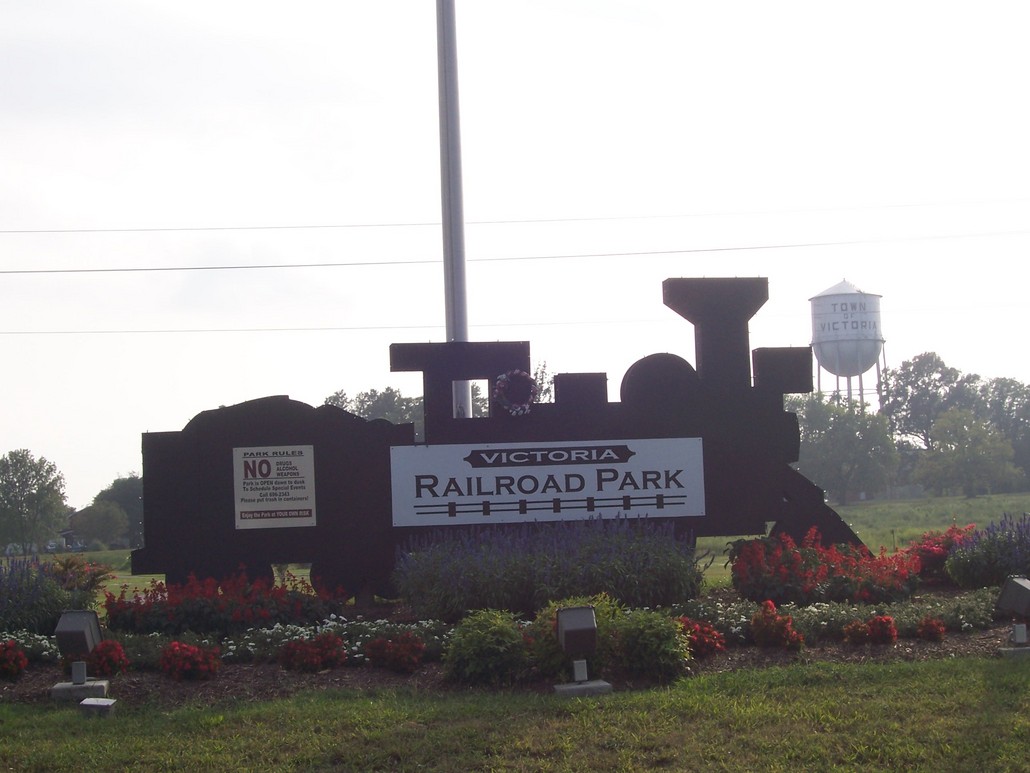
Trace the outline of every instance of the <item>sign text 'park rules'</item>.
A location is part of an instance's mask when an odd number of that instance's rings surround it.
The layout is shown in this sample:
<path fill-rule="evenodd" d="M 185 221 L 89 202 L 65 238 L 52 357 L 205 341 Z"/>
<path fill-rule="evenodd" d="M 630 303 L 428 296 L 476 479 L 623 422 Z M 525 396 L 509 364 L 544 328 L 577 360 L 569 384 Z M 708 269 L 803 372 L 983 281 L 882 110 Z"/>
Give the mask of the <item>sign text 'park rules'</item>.
<path fill-rule="evenodd" d="M 393 526 L 439 526 L 644 516 L 657 517 L 695 517 L 705 515 L 702 439 L 698 438 L 420 446 L 396 446 L 391 448 Z"/>
<path fill-rule="evenodd" d="M 314 462 L 313 446 L 277 446 L 267 447 L 233 448 L 235 499 L 235 529 L 280 528 L 312 526 L 316 525 Z"/>

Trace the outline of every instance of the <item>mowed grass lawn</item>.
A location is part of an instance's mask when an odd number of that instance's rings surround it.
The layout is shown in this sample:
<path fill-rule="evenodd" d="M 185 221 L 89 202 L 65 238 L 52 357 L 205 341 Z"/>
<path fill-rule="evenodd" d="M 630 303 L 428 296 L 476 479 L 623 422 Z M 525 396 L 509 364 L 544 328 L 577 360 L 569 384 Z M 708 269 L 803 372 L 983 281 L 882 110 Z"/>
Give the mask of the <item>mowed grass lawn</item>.
<path fill-rule="evenodd" d="M 74 706 L 0 704 L 0 766 L 12 770 L 57 771 L 361 771 L 370 770 L 497 771 L 643 771 L 647 770 L 750 771 L 1024 771 L 1030 769 L 1030 661 L 996 658 L 874 665 L 805 664 L 686 678 L 667 688 L 576 699 L 531 693 L 474 691 L 427 695 L 411 691 L 315 692 L 279 701 L 196 706 L 171 710 L 144 707 L 119 710 L 106 719 L 85 719 Z"/>

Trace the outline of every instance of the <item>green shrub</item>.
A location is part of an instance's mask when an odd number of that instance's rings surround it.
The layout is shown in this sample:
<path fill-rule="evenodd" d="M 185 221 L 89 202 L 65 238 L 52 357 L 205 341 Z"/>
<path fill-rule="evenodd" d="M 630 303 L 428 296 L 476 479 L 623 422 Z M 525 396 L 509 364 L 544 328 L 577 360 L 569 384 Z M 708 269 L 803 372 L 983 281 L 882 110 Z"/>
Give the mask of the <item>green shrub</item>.
<path fill-rule="evenodd" d="M 864 645 L 870 641 L 871 634 L 871 630 L 867 622 L 863 620 L 855 620 L 844 626 L 844 639 L 848 644 L 855 645 Z"/>
<path fill-rule="evenodd" d="M 750 640 L 750 622 L 758 607 L 755 602 L 744 600 L 725 601 L 706 599 L 697 599 L 673 606 L 675 615 L 709 623 L 724 636 L 726 645 L 744 645 Z"/>
<path fill-rule="evenodd" d="M 130 662 L 132 670 L 145 671 L 155 671 L 159 669 L 162 650 L 170 639 L 159 634 L 121 634 L 113 635 L 109 634 L 108 637 L 121 643 L 123 650 Z"/>
<path fill-rule="evenodd" d="M 60 661 L 61 656 L 54 637 L 47 635 L 23 630 L 13 631 L 0 631 L 0 640 L 14 639 L 26 655 L 30 664 L 35 663 L 56 663 Z"/>
<path fill-rule="evenodd" d="M 689 639 L 680 621 L 669 612 L 641 609 L 628 611 L 619 603 L 606 594 L 574 597 L 548 603 L 525 629 L 524 633 L 535 674 L 539 678 L 565 682 L 572 677 L 572 658 L 562 650 L 557 633 L 557 613 L 560 608 L 593 606 L 597 630 L 596 652 L 586 659 L 588 672 L 591 676 L 609 678 L 620 676 L 664 682 L 684 673 L 686 663 L 689 658 Z"/>
<path fill-rule="evenodd" d="M 950 600 L 946 603 L 941 604 L 937 616 L 942 619 L 949 630 L 962 632 L 990 627 L 993 621 L 1001 617 L 996 609 L 997 590 L 993 588 L 984 588 Z"/>
<path fill-rule="evenodd" d="M 92 609 L 98 605 L 99 597 L 106 583 L 115 577 L 110 566 L 86 560 L 80 555 L 72 554 L 62 557 L 56 558 L 50 563 L 45 565 L 45 569 L 71 596 L 69 609 Z"/>
<path fill-rule="evenodd" d="M 419 616 L 455 622 L 472 609 L 508 609 L 528 617 L 553 599 L 606 592 L 628 606 L 641 607 L 667 606 L 698 596 L 704 575 L 690 544 L 674 536 L 672 524 L 622 518 L 549 524 L 522 524 L 518 526 L 436 531 L 409 544 L 398 561 L 392 580 L 398 592 Z"/>
<path fill-rule="evenodd" d="M 819 602 L 804 606 L 788 604 L 780 606 L 781 612 L 788 612 L 792 617 L 795 630 L 802 634 L 806 642 L 811 645 L 823 641 L 839 641 L 846 638 L 845 628 L 853 621 L 865 618 L 869 613 L 870 607 L 846 602 Z"/>
<path fill-rule="evenodd" d="M 48 565 L 29 559 L 15 559 L 6 564 L 0 562 L 0 631 L 23 630 L 47 635 L 52 634 L 63 611 L 75 607 L 72 592 L 63 588 L 58 580 L 48 570 Z"/>
<path fill-rule="evenodd" d="M 528 667 L 528 653 L 519 622 L 509 611 L 479 610 L 465 617 L 455 628 L 446 644 L 443 661 L 446 675 L 451 680 L 471 685 L 505 686 L 514 684 L 524 676 Z"/>
<path fill-rule="evenodd" d="M 619 669 L 628 676 L 642 678 L 651 681 L 666 682 L 684 674 L 689 657 L 689 640 L 680 621 L 664 613 L 651 610 L 640 609 L 630 611 L 616 620 L 614 628 L 615 642 Z"/>
<path fill-rule="evenodd" d="M 977 529 L 959 543 L 954 545 L 945 563 L 945 572 L 959 587 L 968 589 L 1001 585 L 1009 575 L 1030 575 L 1030 515 L 1024 513 L 1019 520 L 1007 514 L 997 523 L 992 523 L 982 529 Z"/>

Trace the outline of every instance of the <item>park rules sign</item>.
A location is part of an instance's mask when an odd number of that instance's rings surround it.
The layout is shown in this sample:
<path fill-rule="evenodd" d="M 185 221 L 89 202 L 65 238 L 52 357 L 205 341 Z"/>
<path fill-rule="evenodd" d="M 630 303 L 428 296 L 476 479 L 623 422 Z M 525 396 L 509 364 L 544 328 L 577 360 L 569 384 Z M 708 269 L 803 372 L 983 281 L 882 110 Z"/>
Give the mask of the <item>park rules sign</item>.
<path fill-rule="evenodd" d="M 314 463 L 313 446 L 301 446 L 233 448 L 235 499 L 235 529 L 278 528 L 316 526 Z"/>
<path fill-rule="evenodd" d="M 702 439 L 698 438 L 661 439 L 391 447 L 393 526 L 436 526 L 571 520 L 615 516 L 696 517 L 705 515 Z"/>

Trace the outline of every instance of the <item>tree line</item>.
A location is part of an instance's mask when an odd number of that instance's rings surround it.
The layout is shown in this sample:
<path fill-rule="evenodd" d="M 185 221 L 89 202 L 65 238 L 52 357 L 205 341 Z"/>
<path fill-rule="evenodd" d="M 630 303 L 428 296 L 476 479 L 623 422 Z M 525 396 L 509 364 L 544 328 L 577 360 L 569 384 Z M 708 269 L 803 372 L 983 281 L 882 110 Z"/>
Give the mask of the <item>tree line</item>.
<path fill-rule="evenodd" d="M 46 551 L 49 543 L 54 543 L 54 550 L 65 550 L 65 534 L 78 546 L 90 548 L 104 548 L 116 544 L 142 546 L 142 479 L 134 474 L 116 479 L 95 496 L 91 505 L 78 511 L 68 505 L 66 501 L 64 477 L 55 464 L 44 457 L 36 457 L 28 449 L 17 449 L 0 457 L 0 553 L 28 554 Z"/>
<path fill-rule="evenodd" d="M 864 493 L 870 495 L 902 493 L 918 488 L 935 495 L 975 495 L 1026 490 L 1030 476 L 1030 387 L 1010 378 L 985 379 L 947 366 L 939 355 L 930 351 L 883 372 L 879 411 L 860 401 L 849 401 L 838 394 L 794 396 L 786 398 L 786 409 L 797 414 L 802 434 L 798 469 L 828 492 L 833 501 L 845 504 Z"/>

